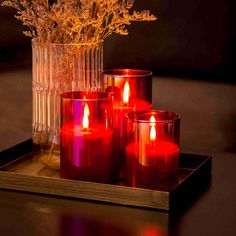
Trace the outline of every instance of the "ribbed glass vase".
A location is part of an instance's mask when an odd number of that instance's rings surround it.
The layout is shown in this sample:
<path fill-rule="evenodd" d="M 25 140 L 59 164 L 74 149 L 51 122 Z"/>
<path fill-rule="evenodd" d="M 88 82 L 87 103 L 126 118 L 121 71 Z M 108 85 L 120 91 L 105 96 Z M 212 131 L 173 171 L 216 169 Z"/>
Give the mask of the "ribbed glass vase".
<path fill-rule="evenodd" d="M 52 44 L 48 45 L 42 44 L 37 44 L 33 42 L 32 44 L 33 54 L 33 136 L 33 142 L 40 145 L 42 153 L 41 154 L 43 162 L 50 167 L 57 169 L 59 168 L 59 158 L 60 130 L 60 95 L 65 92 L 78 91 L 102 91 L 103 50 L 103 42 L 95 43 L 71 44 Z"/>
<path fill-rule="evenodd" d="M 33 108 L 32 121 L 32 136 L 34 144 L 47 144 L 50 128 L 50 112 L 51 114 L 50 107 L 50 49 L 49 44 L 37 43 L 33 40 L 32 43 L 32 104 Z"/>

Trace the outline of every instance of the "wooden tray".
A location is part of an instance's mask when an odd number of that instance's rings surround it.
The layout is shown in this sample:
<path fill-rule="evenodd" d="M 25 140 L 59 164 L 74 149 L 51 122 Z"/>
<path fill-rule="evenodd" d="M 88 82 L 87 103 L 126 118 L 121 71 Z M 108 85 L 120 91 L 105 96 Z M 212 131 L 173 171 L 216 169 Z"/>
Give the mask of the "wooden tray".
<path fill-rule="evenodd" d="M 195 185 L 205 183 L 211 172 L 211 157 L 199 155 L 187 154 L 180 154 L 180 170 L 179 179 L 177 184 L 167 191 L 145 189 L 129 187 L 118 184 L 107 184 L 70 180 L 60 178 L 58 171 L 52 170 L 47 168 L 36 159 L 37 152 L 33 150 L 32 140 L 28 140 L 2 152 L 0 159 L 0 188 L 14 190 L 68 197 L 112 203 L 132 206 L 145 207 L 169 211 L 172 207 L 173 203 L 178 204 L 178 199 L 182 198 L 183 194 L 190 192 L 195 189 Z"/>

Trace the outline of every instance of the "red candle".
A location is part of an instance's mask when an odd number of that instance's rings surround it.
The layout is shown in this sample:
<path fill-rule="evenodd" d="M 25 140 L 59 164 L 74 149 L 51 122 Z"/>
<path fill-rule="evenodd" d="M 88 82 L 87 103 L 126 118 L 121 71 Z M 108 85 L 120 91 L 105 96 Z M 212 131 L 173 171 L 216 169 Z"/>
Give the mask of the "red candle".
<path fill-rule="evenodd" d="M 169 142 L 165 141 L 161 141 L 154 144 L 146 144 L 144 150 L 140 150 L 139 144 L 133 143 L 129 144 L 126 148 L 127 168 L 127 181 L 130 186 L 148 188 L 155 188 L 162 187 L 163 183 L 167 183 L 173 180 L 176 180 L 176 176 L 178 175 L 179 159 L 179 148 L 176 144 Z"/>
<path fill-rule="evenodd" d="M 113 172 L 115 175 L 120 175 L 116 172 L 122 171 L 123 168 L 124 170 L 125 162 L 125 148 L 127 141 L 127 116 L 126 118 L 127 113 L 132 111 L 139 110 L 144 110 L 151 109 L 152 105 L 152 104 L 144 100 L 136 99 L 130 97 L 131 92 L 130 89 L 129 84 L 126 80 L 122 94 L 122 95 L 120 100 L 120 96 L 115 97 L 116 93 L 113 97 L 113 126 L 114 136 L 113 134 L 114 142 L 114 148 L 115 158 L 114 169 L 117 170 Z M 124 173 L 120 173 L 121 178 L 124 177 Z"/>
<path fill-rule="evenodd" d="M 70 179 L 74 179 L 86 181 L 101 182 L 105 183 L 110 181 L 113 143 L 112 139 L 113 133 L 112 129 L 109 127 L 106 119 L 98 120 L 102 118 L 102 114 L 106 114 L 108 112 L 100 112 L 105 106 L 99 106 L 96 101 L 82 102 L 83 99 L 75 100 L 74 106 L 71 106 L 71 102 L 62 102 L 62 109 L 64 120 L 62 118 L 61 137 L 61 177 Z M 76 114 L 75 108 L 79 108 L 80 104 L 83 104 L 83 112 L 81 115 L 81 111 Z M 97 108 L 100 115 L 96 117 L 92 112 L 95 113 Z M 101 99 L 102 103 L 106 100 Z M 91 115 L 94 118 L 90 118 Z M 90 104 L 91 110 L 89 107 Z"/>
<path fill-rule="evenodd" d="M 127 138 L 128 134 L 127 129 L 127 113 L 133 111 L 146 110 L 151 109 L 152 105 L 152 72 L 138 69 L 111 69 L 103 72 L 104 83 L 106 90 L 111 96 L 113 100 L 113 127 L 114 133 L 113 137 L 114 141 L 114 153 L 113 174 L 114 180 L 124 180 L 125 172 L 125 147 L 127 143 Z"/>
<path fill-rule="evenodd" d="M 170 136 L 174 135 L 172 123 L 166 124 L 169 129 L 163 129 L 164 126 L 157 123 L 154 115 L 151 115 L 150 120 L 144 120 L 146 119 L 145 115 L 132 116 L 141 119 L 139 123 L 136 119 L 132 128 L 135 135 L 131 135 L 131 140 L 126 147 L 127 184 L 130 186 L 137 187 L 155 189 L 167 189 L 175 184 L 178 178 L 179 162 L 179 157 L 180 149 L 178 144 Z M 176 124 L 178 127 L 178 122 Z"/>

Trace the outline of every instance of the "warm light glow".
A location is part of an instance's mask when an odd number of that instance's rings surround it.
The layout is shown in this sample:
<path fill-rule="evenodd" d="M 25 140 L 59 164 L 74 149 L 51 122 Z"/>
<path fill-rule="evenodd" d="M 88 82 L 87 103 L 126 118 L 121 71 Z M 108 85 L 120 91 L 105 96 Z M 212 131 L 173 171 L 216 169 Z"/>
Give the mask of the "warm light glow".
<path fill-rule="evenodd" d="M 156 141 L 156 131 L 155 124 L 156 120 L 154 116 L 152 115 L 150 119 L 151 130 L 150 131 L 150 141 L 152 142 Z"/>
<path fill-rule="evenodd" d="M 150 119 L 151 125 L 155 125 L 156 120 L 154 116 L 152 115 Z"/>
<path fill-rule="evenodd" d="M 90 114 L 88 105 L 86 104 L 84 108 L 84 115 L 90 116 L 88 115 Z"/>
<path fill-rule="evenodd" d="M 155 126 L 152 126 L 150 132 L 150 141 L 154 142 L 156 139 L 156 131 Z"/>
<path fill-rule="evenodd" d="M 128 82 L 126 82 L 124 88 L 123 98 L 123 102 L 124 104 L 128 104 L 129 100 L 130 92 L 130 87 Z"/>
<path fill-rule="evenodd" d="M 86 104 L 84 108 L 83 124 L 83 128 L 86 129 L 89 127 L 89 117 L 88 119 L 89 113 L 89 108 L 87 104 Z"/>

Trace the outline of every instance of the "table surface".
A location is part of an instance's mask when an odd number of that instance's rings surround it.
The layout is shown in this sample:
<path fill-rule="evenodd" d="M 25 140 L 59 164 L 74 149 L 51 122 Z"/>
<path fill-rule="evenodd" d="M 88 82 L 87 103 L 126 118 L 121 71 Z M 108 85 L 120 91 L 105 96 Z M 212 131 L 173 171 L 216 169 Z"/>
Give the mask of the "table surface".
<path fill-rule="evenodd" d="M 134 235 L 160 236 L 170 232 L 174 235 L 179 235 L 183 236 L 192 235 L 215 235 L 225 235 L 230 236 L 236 235 L 236 204 L 235 200 L 236 194 L 236 154 L 226 153 L 218 153 L 213 158 L 212 178 L 209 185 L 201 192 L 196 193 L 189 202 L 179 207 L 179 209 L 169 213 L 161 211 L 99 203 L 95 202 L 52 197 L 41 195 L 0 190 L 0 229 L 1 235 L 42 235 L 46 236 L 67 235 L 125 235 L 129 236 Z"/>

